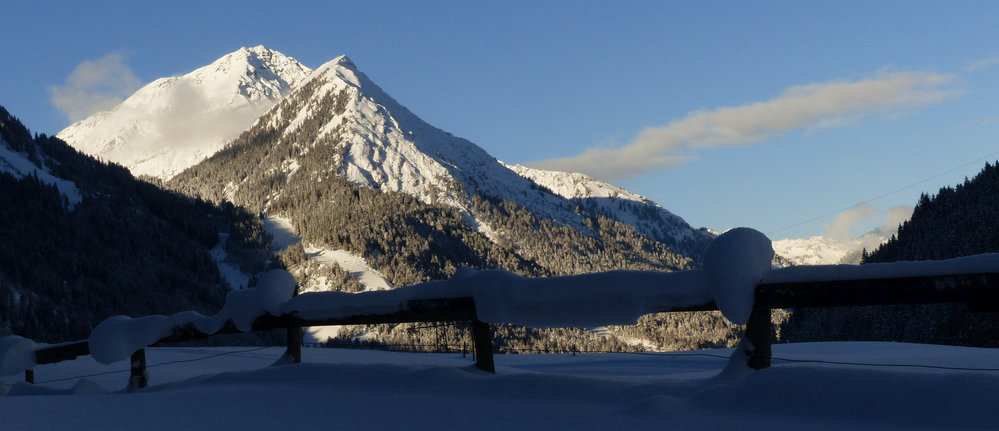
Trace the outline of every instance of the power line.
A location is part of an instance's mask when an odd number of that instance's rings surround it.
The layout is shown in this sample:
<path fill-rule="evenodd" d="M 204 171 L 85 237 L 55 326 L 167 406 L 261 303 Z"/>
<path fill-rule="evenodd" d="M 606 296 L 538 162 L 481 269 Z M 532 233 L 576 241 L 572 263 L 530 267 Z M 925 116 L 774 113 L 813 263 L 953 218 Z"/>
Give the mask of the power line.
<path fill-rule="evenodd" d="M 795 363 L 812 363 L 838 365 L 878 367 L 894 367 L 915 368 L 968 371 L 999 372 L 999 368 L 954 367 L 922 364 L 894 364 L 872 363 L 857 362 L 835 361 L 822 360 L 794 359 L 775 357 L 771 357 L 772 360 L 777 360 Z"/>
<path fill-rule="evenodd" d="M 793 359 L 774 356 L 771 356 L 771 360 L 781 361 L 795 363 L 809 363 L 850 366 L 878 367 L 895 368 L 893 367 L 908 368 L 939 369 L 942 370 L 965 371 L 999 372 L 999 368 L 956 367 L 938 365 L 897 363 L 895 364 L 860 362 L 836 361 L 811 359 Z M 728 360 L 730 357 L 725 355 L 706 353 L 682 352 L 628 352 L 632 354 L 679 357 L 684 356 L 698 356 L 711 357 Z"/>
<path fill-rule="evenodd" d="M 237 351 L 224 352 L 208 356 L 193 359 L 179 360 L 164 362 L 146 366 L 147 369 L 159 366 L 179 363 L 194 362 L 208 359 L 227 355 L 231 354 L 242 353 L 247 353 L 277 346 L 263 346 L 255 348 Z"/>
<path fill-rule="evenodd" d="M 834 215 L 838 214 L 862 204 L 867 204 L 872 202 L 897 193 L 922 183 L 924 183 L 951 173 L 959 170 L 971 165 L 993 157 L 999 155 L 999 151 L 989 154 L 946 171 L 924 179 L 904 186 L 861 202 L 857 204 L 842 208 L 810 219 L 768 232 L 767 236 L 780 232 L 797 227 Z"/>
<path fill-rule="evenodd" d="M 269 348 L 275 346 L 265 346 L 255 348 L 237 351 L 229 351 L 198 358 L 163 362 L 146 366 L 147 369 L 159 366 L 173 364 L 177 363 L 194 362 L 221 356 L 239 353 L 246 353 Z M 122 370 L 116 370 L 108 371 L 86 375 L 40 381 L 35 382 L 35 384 L 39 384 L 59 382 L 84 378 L 94 377 L 111 374 L 130 372 L 132 369 L 126 369 Z"/>

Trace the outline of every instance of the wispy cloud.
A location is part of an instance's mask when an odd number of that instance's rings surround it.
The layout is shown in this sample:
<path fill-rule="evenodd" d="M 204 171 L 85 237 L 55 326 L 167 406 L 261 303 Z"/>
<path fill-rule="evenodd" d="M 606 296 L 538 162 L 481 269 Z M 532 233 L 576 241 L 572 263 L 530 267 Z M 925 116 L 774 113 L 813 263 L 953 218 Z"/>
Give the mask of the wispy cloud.
<path fill-rule="evenodd" d="M 896 72 L 857 81 L 839 81 L 790 87 L 773 99 L 746 105 L 691 112 L 684 118 L 663 126 L 643 129 L 629 144 L 616 148 L 597 147 L 588 149 L 576 156 L 533 162 L 528 165 L 540 168 L 586 173 L 605 180 L 616 180 L 636 176 L 650 171 L 668 168 L 693 157 L 692 152 L 726 146 L 744 146 L 796 129 L 814 130 L 849 123 L 870 114 L 892 114 L 904 109 L 937 102 L 958 93 L 942 87 L 954 79 L 954 75 L 916 72 Z"/>
<path fill-rule="evenodd" d="M 852 238 L 855 236 L 852 231 L 854 227 L 859 223 L 873 220 L 879 211 L 871 204 L 861 203 L 837 215 L 832 224 L 826 224 L 824 236 L 835 240 L 844 240 Z"/>
<path fill-rule="evenodd" d="M 867 203 L 861 203 L 840 213 L 831 224 L 826 224 L 824 236 L 829 239 L 845 243 L 859 251 L 861 248 L 871 251 L 877 248 L 886 237 L 897 233 L 898 225 L 911 218 L 914 208 L 910 206 L 898 206 L 884 210 Z M 868 235 L 870 223 L 876 220 L 879 214 L 883 214 L 883 222 L 878 228 L 875 234 Z M 865 223 L 868 228 L 864 228 Z M 857 232 L 858 228 L 862 232 Z"/>
<path fill-rule="evenodd" d="M 999 57 L 989 57 L 972 61 L 967 64 L 964 69 L 965 72 L 977 72 L 991 67 L 999 64 Z"/>
<path fill-rule="evenodd" d="M 77 66 L 62 85 L 49 87 L 50 99 L 54 106 L 63 112 L 70 121 L 78 121 L 94 113 L 111 109 L 143 85 L 134 74 L 121 53 L 113 52 L 97 59 L 84 61 Z"/>
<path fill-rule="evenodd" d="M 896 206 L 898 207 L 893 207 L 887 210 L 884 223 L 881 227 L 881 230 L 887 232 L 896 232 L 899 225 L 908 220 L 913 216 L 914 206 Z"/>

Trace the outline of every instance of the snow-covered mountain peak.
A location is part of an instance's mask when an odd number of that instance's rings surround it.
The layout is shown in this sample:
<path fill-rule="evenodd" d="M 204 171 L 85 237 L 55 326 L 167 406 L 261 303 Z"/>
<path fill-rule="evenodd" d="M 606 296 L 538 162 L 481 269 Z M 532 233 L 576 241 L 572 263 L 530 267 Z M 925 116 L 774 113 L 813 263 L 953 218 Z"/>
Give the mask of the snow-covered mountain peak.
<path fill-rule="evenodd" d="M 167 179 L 184 169 L 197 163 L 214 153 L 248 127 L 264 112 L 292 91 L 293 87 L 307 77 L 311 70 L 294 59 L 262 46 L 242 48 L 185 75 L 157 79 L 139 90 L 112 110 L 95 114 L 64 129 L 58 136 L 83 152 L 122 164 L 136 175 L 149 175 Z"/>
<path fill-rule="evenodd" d="M 468 140 L 456 137 L 423 121 L 375 84 L 344 54 L 311 71 L 292 58 L 262 46 L 239 49 L 189 74 L 159 79 L 147 85 L 109 112 L 98 113 L 66 129 L 59 136 L 80 150 L 126 166 L 136 175 L 146 174 L 168 179 L 213 155 L 242 133 L 262 138 L 251 143 L 281 148 L 273 153 L 276 160 L 256 160 L 249 162 L 276 180 L 272 188 L 305 174 L 308 181 L 322 181 L 326 175 L 338 174 L 358 185 L 409 194 L 425 202 L 456 207 L 471 225 L 493 238 L 493 229 L 473 214 L 479 199 L 510 201 L 543 219 L 572 227 L 582 233 L 593 233 L 595 216 L 604 216 L 635 227 L 636 231 L 671 247 L 676 252 L 695 258 L 714 235 L 694 228 L 647 199 L 593 179 L 566 173 L 546 173 L 551 180 L 540 187 L 535 177 L 511 169 Z M 224 185 L 218 196 L 228 199 L 260 185 L 243 176 Z M 264 211 L 282 192 L 275 187 L 260 202 Z M 558 184 L 582 188 L 565 194 Z M 233 146 L 251 144 L 239 140 Z"/>
<path fill-rule="evenodd" d="M 354 70 L 356 70 L 355 64 L 349 59 L 347 55 L 342 55 L 332 59 L 331 63 Z"/>
<path fill-rule="evenodd" d="M 386 191 L 404 192 L 429 203 L 438 203 L 456 207 L 469 217 L 470 222 L 489 235 L 491 229 L 471 214 L 472 198 L 476 195 L 498 198 L 516 203 L 543 218 L 574 226 L 583 231 L 589 230 L 576 210 L 582 207 L 635 227 L 638 232 L 673 246 L 675 251 L 696 257 L 713 235 L 708 232 L 694 230 L 681 219 L 645 198 L 582 175 L 507 166 L 468 140 L 456 137 L 425 122 L 376 85 L 345 56 L 340 56 L 318 68 L 283 101 L 262 117 L 260 124 L 281 132 L 282 140 L 296 139 L 295 146 L 308 153 L 324 145 L 336 146 L 336 151 L 323 150 L 320 154 L 332 154 L 334 159 L 325 164 L 335 166 L 353 183 Z M 288 176 L 302 175 L 297 161 L 283 163 L 280 169 Z M 317 136 L 300 142 L 296 137 Z"/>
<path fill-rule="evenodd" d="M 346 55 L 341 55 L 315 69 L 313 73 L 308 77 L 307 81 L 322 81 L 328 84 L 337 82 L 355 87 L 360 87 L 363 85 L 356 67 L 349 59 Z"/>
<path fill-rule="evenodd" d="M 428 202 L 444 202 L 460 207 L 464 206 L 468 192 L 482 191 L 497 196 L 507 196 L 510 186 L 524 193 L 531 190 L 531 182 L 512 172 L 483 150 L 465 139 L 458 138 L 423 121 L 399 103 L 363 74 L 347 56 L 340 56 L 316 69 L 298 88 L 295 94 L 269 114 L 270 126 L 283 129 L 284 136 L 291 135 L 307 124 L 321 123 L 319 136 L 323 137 L 337 131 L 347 137 L 337 145 L 344 146 L 343 172 L 354 183 L 389 191 L 407 192 Z M 455 184 L 461 184 L 466 190 L 455 190 Z M 281 124 L 284 119 L 291 119 L 287 125 Z"/>

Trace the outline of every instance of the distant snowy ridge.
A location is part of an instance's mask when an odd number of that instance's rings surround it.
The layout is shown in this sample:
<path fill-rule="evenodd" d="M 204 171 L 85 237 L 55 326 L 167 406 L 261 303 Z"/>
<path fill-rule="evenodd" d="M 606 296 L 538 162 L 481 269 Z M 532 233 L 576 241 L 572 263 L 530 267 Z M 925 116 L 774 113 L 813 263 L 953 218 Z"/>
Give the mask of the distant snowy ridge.
<path fill-rule="evenodd" d="M 294 85 L 304 79 L 311 70 L 296 60 L 262 46 L 242 48 L 186 75 L 158 79 L 145 86 L 110 111 L 95 114 L 64 129 L 57 136 L 85 153 L 121 164 L 131 170 L 134 175 L 149 175 L 166 179 L 212 155 L 249 126 L 264 112 L 289 93 Z"/>
<path fill-rule="evenodd" d="M 781 239 L 773 242 L 773 247 L 777 254 L 793 265 L 821 265 L 844 264 L 859 264 L 863 250 L 872 251 L 896 232 L 888 232 L 879 228 L 858 237 L 846 239 L 835 239 L 824 236 L 817 236 L 806 239 Z"/>
<path fill-rule="evenodd" d="M 670 238 L 678 242 L 691 241 L 704 245 L 715 237 L 714 233 L 704 228 L 695 230 L 685 220 L 663 208 L 652 200 L 619 187 L 596 179 L 581 173 L 572 173 L 531 168 L 521 165 L 505 165 L 513 171 L 560 196 L 573 201 L 582 203 L 587 202 L 597 207 L 597 211 L 623 223 L 633 226 L 641 233 L 658 240 Z M 694 250 L 682 249 L 678 251 L 690 256 Z"/>
<path fill-rule="evenodd" d="M 6 172 L 12 175 L 16 178 L 22 178 L 26 176 L 35 176 L 43 183 L 55 186 L 65 198 L 68 205 L 67 209 L 72 210 L 76 204 L 82 202 L 82 196 L 75 183 L 52 175 L 46 167 L 37 165 L 29 159 L 26 155 L 16 152 L 0 137 L 0 172 Z"/>

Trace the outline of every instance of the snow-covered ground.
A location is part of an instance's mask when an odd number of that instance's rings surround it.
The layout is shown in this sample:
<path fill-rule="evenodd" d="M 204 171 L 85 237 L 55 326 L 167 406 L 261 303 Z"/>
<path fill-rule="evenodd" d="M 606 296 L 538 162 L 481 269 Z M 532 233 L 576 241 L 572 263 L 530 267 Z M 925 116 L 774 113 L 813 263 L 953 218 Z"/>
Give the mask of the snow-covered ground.
<path fill-rule="evenodd" d="M 381 273 L 372 267 L 361 257 L 344 250 L 337 250 L 317 247 L 310 245 L 303 247 L 308 259 L 313 260 L 320 265 L 338 265 L 361 283 L 365 291 L 374 290 L 384 290 L 391 289 L 390 285 Z M 295 235 L 294 228 L 290 219 L 278 216 L 269 216 L 264 219 L 265 228 L 272 236 L 271 246 L 276 251 L 280 251 L 301 241 L 301 238 Z"/>
<path fill-rule="evenodd" d="M 225 245 L 230 234 L 224 233 L 219 233 L 219 242 L 210 250 L 210 254 L 215 262 L 220 274 L 232 290 L 238 290 L 249 286 L 250 277 L 234 266 L 225 261 L 227 254 L 225 250 Z"/>
<path fill-rule="evenodd" d="M 278 252 L 296 244 L 302 240 L 296 235 L 291 220 L 285 217 L 275 216 L 269 216 L 262 219 L 266 230 L 272 237 L 271 246 L 273 251 Z"/>
<path fill-rule="evenodd" d="M 309 246 L 303 247 L 309 260 L 313 260 L 320 265 L 330 265 L 337 264 L 362 284 L 364 291 L 392 289 L 390 285 L 381 273 L 367 264 L 363 258 L 344 250 L 335 250 Z M 294 226 L 289 218 L 278 216 L 269 216 L 264 218 L 265 229 L 272 235 L 271 245 L 273 250 L 280 251 L 300 242 L 301 238 L 294 234 Z M 339 336 L 340 326 L 326 326 L 324 327 L 312 327 L 306 328 L 306 342 L 313 343 L 321 343 L 332 337 Z"/>
<path fill-rule="evenodd" d="M 774 367 L 750 374 L 718 376 L 731 350 L 720 350 L 665 354 L 497 355 L 495 376 L 475 369 L 470 356 L 311 348 L 304 349 L 302 365 L 269 366 L 281 355 L 282 348 L 154 348 L 147 351 L 150 387 L 129 394 L 123 390 L 128 379 L 127 362 L 101 365 L 89 358 L 36 367 L 36 385 L 28 386 L 13 375 L 3 378 L 8 395 L 0 398 L 0 428 L 14 430 L 178 430 L 367 429 L 371 430 L 510 429 L 775 429 L 798 430 L 885 429 L 995 429 L 999 372 L 787 362 L 781 359 L 982 368 L 997 368 L 999 350 L 889 343 L 812 343 L 774 346 Z M 82 382 L 72 377 L 101 373 Z"/>
<path fill-rule="evenodd" d="M 391 286 L 381 273 L 367 264 L 365 260 L 361 257 L 344 250 L 334 250 L 309 246 L 304 248 L 306 254 L 310 260 L 314 260 L 321 265 L 338 265 L 348 272 L 351 276 L 358 280 L 364 288 L 364 291 L 379 290 L 386 290 L 391 289 Z"/>

